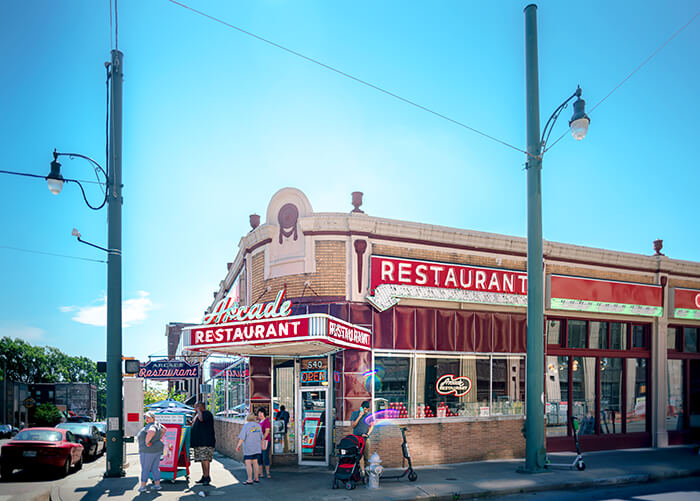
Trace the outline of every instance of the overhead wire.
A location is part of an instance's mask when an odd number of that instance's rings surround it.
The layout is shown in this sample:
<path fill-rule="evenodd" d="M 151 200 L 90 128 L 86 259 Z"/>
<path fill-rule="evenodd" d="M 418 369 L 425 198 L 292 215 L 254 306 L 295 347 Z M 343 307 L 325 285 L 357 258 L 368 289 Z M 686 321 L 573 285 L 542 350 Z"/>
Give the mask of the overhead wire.
<path fill-rule="evenodd" d="M 656 49 L 640 64 L 624 78 L 609 92 L 590 109 L 587 113 L 590 114 L 615 92 L 628 80 L 635 74 L 686 28 L 700 15 L 700 11 L 698 11 L 692 18 L 675 32 L 664 42 Z M 542 152 L 543 154 L 548 151 L 558 143 L 562 138 L 568 134 L 568 130 L 561 135 L 561 136 Z"/>
<path fill-rule="evenodd" d="M 0 249 L 6 249 L 23 252 L 37 254 L 66 258 L 71 259 L 102 263 L 108 263 L 104 260 L 94 259 L 68 255 L 49 252 L 16 247 L 3 245 L 0 245 Z"/>
<path fill-rule="evenodd" d="M 345 72 L 339 69 L 277 43 L 234 25 L 214 16 L 201 11 L 187 5 L 176 0 L 166 0 L 171 3 L 230 28 L 298 57 L 373 89 L 452 123 L 500 144 L 514 150 L 527 155 L 531 155 L 527 151 L 477 129 L 457 120 L 447 116 L 383 88 Z"/>

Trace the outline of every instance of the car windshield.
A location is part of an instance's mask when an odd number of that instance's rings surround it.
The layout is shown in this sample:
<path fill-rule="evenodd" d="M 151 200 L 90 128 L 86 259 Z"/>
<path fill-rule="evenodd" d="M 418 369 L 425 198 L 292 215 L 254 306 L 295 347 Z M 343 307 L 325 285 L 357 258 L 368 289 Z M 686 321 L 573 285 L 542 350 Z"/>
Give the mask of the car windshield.
<path fill-rule="evenodd" d="M 17 436 L 16 434 L 15 440 L 24 441 L 42 441 L 59 442 L 64 439 L 62 433 L 56 431 L 44 430 L 23 430 Z"/>
<path fill-rule="evenodd" d="M 62 423 L 56 426 L 57 428 L 69 430 L 75 434 L 84 435 L 89 435 L 91 432 L 90 427 L 82 423 Z"/>

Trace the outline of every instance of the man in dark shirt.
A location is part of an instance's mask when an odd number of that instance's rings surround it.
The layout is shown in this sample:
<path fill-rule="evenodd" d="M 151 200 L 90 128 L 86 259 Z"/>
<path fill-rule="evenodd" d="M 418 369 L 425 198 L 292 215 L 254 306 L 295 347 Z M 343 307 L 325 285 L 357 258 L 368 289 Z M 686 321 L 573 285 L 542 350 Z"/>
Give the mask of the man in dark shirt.
<path fill-rule="evenodd" d="M 288 426 L 290 418 L 290 414 L 286 409 L 284 405 L 281 405 L 276 419 L 283 422 L 284 451 L 285 453 L 289 453 L 288 434 Z"/>
<path fill-rule="evenodd" d="M 369 409 L 370 405 L 369 401 L 364 401 L 361 405 L 360 410 L 352 413 L 350 418 L 353 429 L 353 434 L 355 435 L 362 436 L 365 440 L 365 446 L 363 452 L 363 461 L 365 470 L 369 464 L 369 436 L 374 426 L 374 423 L 369 416 Z"/>
<path fill-rule="evenodd" d="M 196 462 L 201 462 L 203 475 L 201 479 L 197 482 L 208 486 L 211 480 L 210 475 L 210 465 L 213 458 L 215 443 L 214 419 L 212 413 L 206 410 L 206 404 L 203 402 L 199 402 L 194 406 L 197 413 L 193 420 L 191 434 L 191 439 L 190 443 L 194 450 L 194 458 Z"/>

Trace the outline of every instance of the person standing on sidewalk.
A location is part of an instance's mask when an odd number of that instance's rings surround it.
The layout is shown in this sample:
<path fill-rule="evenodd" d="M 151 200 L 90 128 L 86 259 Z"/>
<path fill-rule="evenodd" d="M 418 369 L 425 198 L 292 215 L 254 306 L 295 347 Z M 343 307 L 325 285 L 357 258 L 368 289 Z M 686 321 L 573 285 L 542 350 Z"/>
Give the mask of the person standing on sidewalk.
<path fill-rule="evenodd" d="M 277 416 L 277 420 L 281 421 L 283 424 L 283 433 L 284 449 L 284 453 L 289 453 L 288 428 L 290 418 L 290 414 L 286 409 L 284 405 L 282 405 Z"/>
<path fill-rule="evenodd" d="M 236 452 L 240 452 L 241 446 L 243 447 L 243 459 L 245 464 L 247 475 L 247 481 L 243 484 L 248 485 L 259 482 L 260 469 L 259 464 L 259 459 L 261 455 L 262 446 L 262 430 L 255 415 L 251 413 L 246 418 L 246 423 L 242 428 L 239 434 L 239 441 L 236 448 Z"/>
<path fill-rule="evenodd" d="M 196 415 L 193 419 L 190 444 L 194 451 L 194 460 L 201 463 L 202 467 L 203 476 L 197 483 L 205 485 L 209 485 L 211 481 L 210 472 L 210 468 L 216 442 L 215 438 L 214 421 L 212 413 L 206 409 L 206 404 L 201 401 L 195 405 Z"/>
<path fill-rule="evenodd" d="M 370 445 L 369 436 L 374 426 L 373 420 L 370 424 L 367 424 L 370 405 L 369 401 L 363 401 L 360 410 L 352 412 L 350 419 L 353 430 L 353 435 L 362 436 L 365 441 L 365 445 L 363 449 L 363 457 L 364 469 L 366 470 L 369 464 L 369 447 Z"/>
<path fill-rule="evenodd" d="M 261 455 L 259 463 L 261 467 L 264 466 L 267 479 L 271 478 L 270 471 L 271 432 L 271 426 L 269 418 L 266 417 L 266 408 L 260 407 L 257 412 L 263 435 L 261 447 Z"/>
<path fill-rule="evenodd" d="M 149 475 L 152 476 L 154 484 L 153 490 L 160 490 L 160 459 L 163 453 L 164 445 L 161 439 L 165 430 L 162 424 L 155 422 L 155 414 L 149 410 L 144 416 L 146 424 L 137 435 L 141 468 L 141 485 L 138 490 L 142 492 L 146 491 Z"/>

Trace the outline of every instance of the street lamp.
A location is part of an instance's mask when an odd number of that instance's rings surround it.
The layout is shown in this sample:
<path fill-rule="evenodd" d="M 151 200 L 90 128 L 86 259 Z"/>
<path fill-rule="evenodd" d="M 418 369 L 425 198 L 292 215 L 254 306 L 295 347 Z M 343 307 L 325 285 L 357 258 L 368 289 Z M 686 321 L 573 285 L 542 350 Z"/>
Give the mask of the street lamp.
<path fill-rule="evenodd" d="M 576 140 L 582 140 L 586 135 L 590 121 L 585 112 L 585 101 L 581 99 L 580 87 L 556 109 L 549 119 L 540 136 L 539 105 L 539 91 L 536 5 L 531 4 L 524 8 L 525 18 L 526 99 L 527 133 L 527 216 L 528 220 L 527 237 L 527 363 L 526 380 L 525 465 L 520 471 L 534 473 L 544 471 L 546 452 L 544 445 L 544 289 L 542 222 L 541 199 L 542 195 L 541 182 L 542 159 L 548 139 L 559 116 L 571 100 L 575 98 L 573 115 L 569 123 L 571 133 Z"/>

